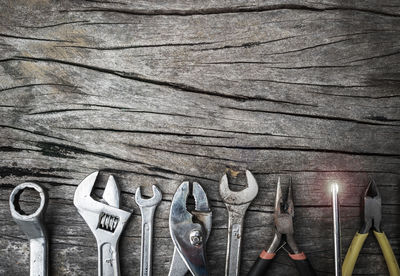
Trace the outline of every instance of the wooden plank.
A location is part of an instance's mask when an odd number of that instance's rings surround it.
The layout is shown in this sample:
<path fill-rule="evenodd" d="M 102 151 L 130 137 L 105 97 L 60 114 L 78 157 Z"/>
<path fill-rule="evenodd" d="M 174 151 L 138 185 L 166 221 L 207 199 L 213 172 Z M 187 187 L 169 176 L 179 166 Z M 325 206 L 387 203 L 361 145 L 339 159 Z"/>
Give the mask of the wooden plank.
<path fill-rule="evenodd" d="M 46 220 L 50 235 L 51 275 L 97 275 L 97 256 L 94 238 L 72 203 L 75 188 L 84 177 L 101 168 L 103 180 L 110 174 L 116 175 L 122 191 L 122 205 L 135 212 L 121 240 L 120 254 L 122 275 L 139 274 L 140 253 L 140 212 L 133 199 L 137 186 L 145 186 L 144 193 L 150 196 L 152 184 L 157 184 L 165 196 L 156 213 L 154 275 L 167 275 L 173 249 L 168 228 L 169 204 L 177 187 L 184 180 L 199 181 L 205 189 L 213 209 L 213 227 L 207 250 L 212 275 L 223 275 L 227 233 L 227 213 L 218 193 L 219 180 L 224 172 L 231 174 L 232 188 L 240 189 L 245 183 L 244 175 L 232 176 L 249 168 L 255 175 L 261 189 L 246 215 L 241 274 L 246 274 L 259 252 L 270 242 L 273 235 L 272 213 L 277 178 L 281 176 L 284 187 L 292 176 L 294 188 L 296 239 L 320 275 L 333 275 L 333 255 L 329 184 L 337 180 L 341 186 L 343 254 L 359 226 L 360 198 L 368 182 L 368 174 L 379 184 L 383 200 L 383 227 L 389 238 L 398 259 L 400 255 L 400 146 L 399 42 L 400 22 L 400 5 L 392 0 L 376 1 L 202 1 L 193 3 L 172 1 L 60 1 L 2 1 L 0 21 L 0 174 L 0 231 L 0 275 L 27 275 L 29 267 L 29 248 L 25 238 L 9 215 L 8 198 L 14 186 L 24 181 L 34 181 L 46 187 L 51 198 Z M 355 269 L 355 275 L 388 275 L 387 268 L 376 241 L 369 237 Z M 271 275 L 297 275 L 294 267 L 283 250 L 272 267 Z"/>

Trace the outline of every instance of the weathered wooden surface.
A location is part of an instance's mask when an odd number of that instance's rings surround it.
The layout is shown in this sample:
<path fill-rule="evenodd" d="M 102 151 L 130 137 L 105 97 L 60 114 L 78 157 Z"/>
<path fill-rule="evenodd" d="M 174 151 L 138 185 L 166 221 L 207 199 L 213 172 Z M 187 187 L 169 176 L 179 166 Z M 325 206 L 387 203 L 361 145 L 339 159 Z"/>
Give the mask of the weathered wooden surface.
<path fill-rule="evenodd" d="M 121 240 L 120 254 L 122 275 L 139 275 L 140 213 L 134 202 L 134 191 L 140 185 L 146 186 L 144 193 L 150 195 L 152 184 L 158 184 L 165 196 L 155 218 L 154 275 L 167 275 L 173 250 L 168 228 L 169 205 L 174 191 L 183 180 L 198 180 L 207 192 L 214 212 L 213 227 L 207 250 L 212 275 L 223 275 L 227 232 L 227 212 L 218 194 L 218 182 L 224 171 L 242 171 L 247 168 L 253 171 L 260 186 L 260 192 L 247 213 L 242 254 L 242 275 L 246 274 L 259 252 L 272 238 L 272 207 L 277 176 L 287 185 L 289 175 L 293 178 L 296 209 L 296 239 L 320 275 L 333 275 L 331 217 L 328 182 L 338 180 L 341 186 L 343 254 L 359 226 L 360 196 L 367 184 L 367 175 L 371 175 L 379 185 L 383 199 L 383 227 L 390 240 L 397 258 L 400 254 L 400 57 L 400 4 L 396 0 L 370 1 L 219 1 L 90 1 L 2 0 L 0 6 L 0 149 L 1 153 L 0 228 L 0 275 L 27 275 L 29 268 L 29 248 L 24 236 L 9 215 L 8 196 L 15 185 L 28 180 L 44 185 L 51 196 L 46 219 L 50 237 L 51 275 L 97 275 L 97 255 L 94 237 L 72 204 L 75 187 L 87 175 L 97 169 L 116 175 L 122 190 L 123 205 L 135 212 Z M 355 268 L 356 275 L 389 275 L 376 241 L 369 237 Z M 269 275 L 297 275 L 292 263 L 282 251 Z M 243 174 L 234 183 L 243 185 Z"/>

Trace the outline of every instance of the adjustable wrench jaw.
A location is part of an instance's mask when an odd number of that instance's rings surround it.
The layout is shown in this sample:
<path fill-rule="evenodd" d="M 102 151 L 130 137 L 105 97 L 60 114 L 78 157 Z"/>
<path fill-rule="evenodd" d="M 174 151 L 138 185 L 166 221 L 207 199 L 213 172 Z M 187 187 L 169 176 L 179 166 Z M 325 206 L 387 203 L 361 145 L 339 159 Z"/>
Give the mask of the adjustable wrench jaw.
<path fill-rule="evenodd" d="M 102 202 L 93 199 L 91 193 L 99 172 L 94 172 L 83 180 L 76 189 L 74 197 L 74 204 L 83 218 L 86 222 L 94 235 L 96 239 L 98 247 L 98 273 L 100 276 L 109 275 L 119 276 L 118 241 L 123 230 L 131 214 L 132 213 L 119 209 L 119 191 L 114 179 L 111 175 L 108 181 L 103 195 Z"/>
<path fill-rule="evenodd" d="M 130 216 L 132 214 L 119 208 L 119 192 L 114 179 L 111 175 L 108 181 L 103 196 L 103 200 L 105 203 L 98 201 L 92 198 L 91 193 L 98 174 L 98 172 L 94 172 L 83 180 L 76 189 L 74 199 L 74 204 L 99 242 L 117 240 Z"/>
<path fill-rule="evenodd" d="M 191 212 L 187 211 L 186 205 L 186 201 L 189 194 L 189 182 L 183 182 L 176 192 L 172 201 L 169 221 L 171 237 L 175 246 L 174 255 L 169 275 L 184 275 L 189 270 L 192 274 L 197 276 L 204 275 L 208 275 L 205 249 L 205 245 L 210 233 L 212 220 L 211 213 L 206 195 L 201 186 L 197 183 L 193 183 L 193 195 L 195 199 L 195 210 Z M 183 267 L 183 262 L 187 266 Z"/>

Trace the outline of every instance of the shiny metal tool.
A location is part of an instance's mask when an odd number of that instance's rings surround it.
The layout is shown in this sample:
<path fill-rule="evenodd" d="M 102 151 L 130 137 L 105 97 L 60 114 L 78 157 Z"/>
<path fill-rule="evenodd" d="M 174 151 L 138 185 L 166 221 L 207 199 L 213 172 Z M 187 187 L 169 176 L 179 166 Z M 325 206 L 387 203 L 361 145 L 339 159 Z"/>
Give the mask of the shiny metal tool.
<path fill-rule="evenodd" d="M 340 206 L 338 196 L 338 184 L 334 183 L 333 183 L 331 187 L 332 193 L 332 200 L 333 222 L 333 229 L 334 251 L 334 258 L 335 272 L 335 276 L 340 276 L 342 275 L 341 266 L 341 242 L 340 221 L 340 216 L 339 212 Z"/>
<path fill-rule="evenodd" d="M 195 200 L 195 209 L 189 212 L 186 205 L 187 199 L 190 193 L 190 186 L 189 182 L 183 182 L 179 187 L 174 195 L 171 205 L 169 221 L 169 226 L 172 239 L 175 247 L 171 266 L 169 272 L 169 276 L 184 276 L 189 270 L 192 275 L 199 276 L 209 275 L 206 258 L 206 253 L 205 246 L 211 230 L 212 218 L 212 214 L 208 202 L 207 197 L 202 187 L 198 183 L 194 182 L 192 188 L 192 195 Z"/>
<path fill-rule="evenodd" d="M 34 183 L 26 182 L 15 187 L 10 196 L 10 208 L 12 216 L 15 221 L 28 238 L 30 243 L 30 276 L 48 276 L 48 243 L 46 231 L 44 225 L 44 214 L 46 211 L 48 203 L 48 195 L 42 187 Z M 24 190 L 30 188 L 35 190 L 39 193 L 41 200 L 39 208 L 32 214 L 28 215 L 23 212 L 20 207 L 19 202 L 20 195 Z"/>
<path fill-rule="evenodd" d="M 153 227 L 154 213 L 158 205 L 162 199 L 162 195 L 161 191 L 156 187 L 158 186 L 152 185 L 153 194 L 154 194 L 152 198 L 146 199 L 142 197 L 140 187 L 137 188 L 135 195 L 135 200 L 141 211 L 142 221 L 141 247 L 141 251 L 140 274 L 142 276 L 148 276 L 152 275 L 152 245 Z"/>
<path fill-rule="evenodd" d="M 74 203 L 79 213 L 85 220 L 95 237 L 98 245 L 98 276 L 115 276 L 120 275 L 119 263 L 118 244 L 119 238 L 131 214 L 131 213 L 120 209 L 120 192 L 113 176 L 109 176 L 101 201 L 94 200 L 91 195 L 92 190 L 99 172 L 98 171 L 89 175 L 80 183 L 75 192 Z"/>
<path fill-rule="evenodd" d="M 226 260 L 225 271 L 225 276 L 238 276 L 240 272 L 240 263 L 241 241 L 243 234 L 243 222 L 246 211 L 252 201 L 258 195 L 258 185 L 254 177 L 250 171 L 246 170 L 247 184 L 249 185 L 243 190 L 237 192 L 229 190 L 228 179 L 226 174 L 221 178 L 219 190 L 220 195 L 228 210 L 228 240 Z"/>

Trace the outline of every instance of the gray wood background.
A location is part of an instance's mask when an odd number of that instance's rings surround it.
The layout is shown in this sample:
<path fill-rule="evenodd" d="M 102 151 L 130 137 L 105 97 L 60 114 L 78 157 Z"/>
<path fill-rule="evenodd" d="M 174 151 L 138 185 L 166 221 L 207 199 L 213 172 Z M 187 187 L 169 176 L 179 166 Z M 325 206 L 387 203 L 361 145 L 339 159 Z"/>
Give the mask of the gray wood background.
<path fill-rule="evenodd" d="M 360 197 L 367 185 L 369 174 L 378 182 L 383 198 L 383 225 L 398 260 L 400 254 L 400 3 L 395 0 L 343 0 L 175 1 L 79 0 L 73 1 L 27 0 L 1 0 L 0 9 L 0 207 L 0 275 L 29 275 L 29 248 L 26 238 L 10 217 L 8 198 L 14 186 L 28 180 L 42 184 L 51 194 L 45 222 L 50 236 L 51 275 L 97 275 L 97 250 L 94 238 L 86 224 L 78 214 L 72 202 L 75 188 L 84 177 L 96 170 L 102 170 L 104 179 L 109 173 L 116 176 L 122 190 L 122 205 L 134 213 L 120 241 L 121 275 L 138 275 L 140 254 L 140 212 L 134 201 L 134 192 L 138 186 L 144 186 L 144 194 L 151 196 L 151 184 L 157 184 L 165 195 L 155 217 L 154 275 L 167 275 L 173 249 L 168 228 L 169 203 L 178 185 L 184 180 L 199 181 L 207 191 L 213 211 L 213 228 L 207 247 L 211 275 L 223 275 L 226 249 L 227 213 L 218 193 L 219 180 L 225 171 L 231 175 L 233 189 L 245 184 L 243 170 L 251 169 L 261 189 L 246 215 L 242 256 L 242 276 L 246 274 L 256 257 L 272 239 L 272 209 L 277 178 L 281 176 L 284 185 L 293 177 L 295 197 L 295 237 L 320 275 L 333 275 L 333 256 L 329 183 L 336 180 L 340 185 L 343 256 L 359 225 Z M 376 240 L 369 236 L 356 266 L 355 275 L 389 275 Z M 292 263 L 283 250 L 277 258 L 269 275 L 298 275 Z M 33 201 L 28 195 L 26 199 L 28 208 Z"/>

